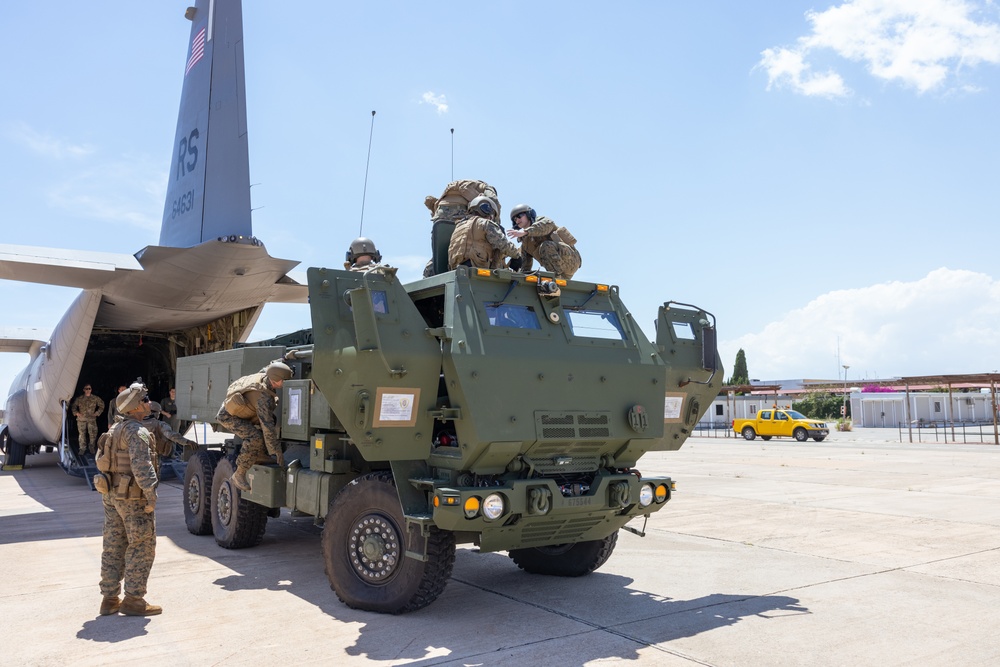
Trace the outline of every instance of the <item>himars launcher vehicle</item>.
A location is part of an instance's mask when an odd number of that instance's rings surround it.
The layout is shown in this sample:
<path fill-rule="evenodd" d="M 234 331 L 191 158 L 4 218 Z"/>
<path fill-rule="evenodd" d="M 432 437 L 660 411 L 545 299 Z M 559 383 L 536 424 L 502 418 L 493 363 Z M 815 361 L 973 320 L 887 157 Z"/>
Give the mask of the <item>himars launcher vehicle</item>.
<path fill-rule="evenodd" d="M 463 268 L 402 285 L 390 267 L 360 273 L 318 267 L 307 271 L 313 329 L 300 335 L 299 345 L 251 347 L 178 359 L 178 407 L 182 419 L 212 421 L 232 381 L 282 356 L 296 369 L 295 379 L 285 381 L 280 396 L 280 433 L 287 469 L 265 462 L 250 469 L 252 491 L 240 493 L 230 481 L 239 444 L 232 439 L 214 451 L 204 446 L 189 459 L 184 482 L 184 512 L 191 533 L 212 534 L 223 548 L 259 545 L 269 516 L 278 516 L 282 508 L 314 516 L 323 527 L 322 549 L 327 575 L 339 598 L 351 607 L 394 614 L 418 609 L 437 599 L 451 573 L 457 544 L 473 544 L 485 553 L 505 550 L 519 567 L 530 573 L 575 576 L 591 573 L 611 556 L 620 528 L 643 534 L 626 523 L 660 510 L 671 497 L 672 479 L 642 475 L 637 467 L 646 452 L 679 449 L 719 390 L 723 375 L 717 352 L 714 317 L 698 308 L 669 301 L 659 309 L 656 342 L 649 341 L 621 302 L 616 286 L 554 279 L 547 274 Z"/>

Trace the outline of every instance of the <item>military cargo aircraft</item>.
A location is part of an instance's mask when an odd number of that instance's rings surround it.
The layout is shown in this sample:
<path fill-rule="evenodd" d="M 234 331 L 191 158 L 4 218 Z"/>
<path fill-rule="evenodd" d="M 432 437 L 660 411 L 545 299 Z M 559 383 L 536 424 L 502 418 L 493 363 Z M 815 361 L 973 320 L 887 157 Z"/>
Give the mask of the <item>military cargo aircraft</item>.
<path fill-rule="evenodd" d="M 242 12 L 240 0 L 199 0 L 184 13 L 192 23 L 159 245 L 146 247 L 131 255 L 0 244 L 0 279 L 83 289 L 46 341 L 20 335 L 0 340 L 0 351 L 27 352 L 31 361 L 15 378 L 6 402 L 5 423 L 0 425 L 0 445 L 6 453 L 4 468 L 16 468 L 42 447 L 60 446 L 60 460 L 67 470 L 81 463 L 69 446 L 69 403 L 79 392 L 80 381 L 94 385 L 94 393 L 108 398 L 139 375 L 164 396 L 174 376 L 177 356 L 229 348 L 246 338 L 266 302 L 306 303 L 307 289 L 286 275 L 299 262 L 272 258 L 252 232 L 244 73 Z"/>

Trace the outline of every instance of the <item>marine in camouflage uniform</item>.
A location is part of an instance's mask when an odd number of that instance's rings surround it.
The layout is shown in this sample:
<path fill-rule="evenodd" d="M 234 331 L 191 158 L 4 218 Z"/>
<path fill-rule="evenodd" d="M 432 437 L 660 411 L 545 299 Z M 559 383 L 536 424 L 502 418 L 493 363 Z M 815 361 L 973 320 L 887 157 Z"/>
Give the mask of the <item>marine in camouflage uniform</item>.
<path fill-rule="evenodd" d="M 382 258 L 381 253 L 377 249 L 373 241 L 365 237 L 357 237 L 350 245 L 345 257 L 344 269 L 356 272 L 366 272 L 382 266 L 381 262 Z"/>
<path fill-rule="evenodd" d="M 161 399 L 160 403 L 162 410 L 160 418 L 167 422 L 172 430 L 178 431 L 180 424 L 180 420 L 177 413 L 176 394 L 176 389 L 171 386 L 168 397 Z"/>
<path fill-rule="evenodd" d="M 492 199 L 497 205 L 497 216 L 500 208 L 498 196 L 495 188 L 483 181 L 477 180 L 460 180 L 449 183 L 440 197 L 426 196 L 425 205 L 431 212 L 432 225 L 442 221 L 457 223 L 468 216 L 468 206 L 477 197 L 483 195 Z M 425 267 L 423 277 L 434 276 L 433 257 Z"/>
<path fill-rule="evenodd" d="M 231 478 L 232 484 L 244 491 L 250 491 L 250 484 L 245 475 L 252 465 L 269 454 L 275 456 L 279 465 L 284 466 L 283 453 L 278 442 L 275 408 L 277 399 L 276 390 L 281 388 L 283 381 L 292 377 L 292 369 L 282 362 L 273 362 L 260 372 L 239 378 L 229 386 L 226 397 L 217 415 L 217 422 L 242 440 L 241 450 L 236 460 L 236 470 Z"/>
<path fill-rule="evenodd" d="M 153 463 L 159 476 L 161 458 L 166 459 L 173 458 L 175 451 L 175 444 L 184 447 L 197 448 L 197 443 L 182 436 L 175 431 L 168 422 L 160 420 L 161 404 L 151 401 L 150 406 L 151 414 L 142 421 L 143 426 L 149 431 L 153 438 L 153 450 L 158 456 Z"/>
<path fill-rule="evenodd" d="M 155 557 L 156 539 L 155 514 L 157 475 L 154 465 L 153 437 L 140 421 L 150 412 L 145 386 L 136 383 L 117 397 L 116 402 L 122 418 L 107 437 L 106 447 L 111 447 L 112 471 L 104 474 L 109 478 L 109 492 L 103 494 L 104 522 L 100 590 L 104 598 L 100 610 L 101 615 L 110 615 L 121 611 L 127 615 L 152 615 L 161 613 L 162 609 L 145 601 L 148 577 Z M 121 603 L 118 598 L 124 580 L 125 599 Z"/>
<path fill-rule="evenodd" d="M 451 238 L 448 255 L 450 271 L 461 265 L 482 268 L 504 268 L 504 258 L 519 258 L 521 252 L 505 236 L 502 228 L 497 221 L 499 214 L 499 206 L 488 197 L 482 196 L 475 199 L 469 204 L 469 215 L 457 224 Z"/>
<path fill-rule="evenodd" d="M 84 387 L 84 394 L 76 398 L 72 403 L 71 410 L 77 420 L 77 424 L 79 437 L 78 442 L 78 449 L 80 456 L 88 452 L 94 453 L 96 449 L 96 444 L 99 431 L 96 420 L 104 411 L 105 403 L 100 397 L 93 395 L 91 386 L 89 384 Z"/>
<path fill-rule="evenodd" d="M 512 208 L 510 215 L 514 229 L 508 230 L 507 235 L 511 238 L 518 238 L 521 245 L 521 271 L 526 273 L 532 270 L 533 260 L 537 259 L 544 270 L 554 273 L 556 278 L 571 279 L 582 265 L 582 259 L 575 245 L 575 240 L 565 228 L 557 227 L 556 223 L 547 217 L 537 217 L 534 209 L 527 205 L 522 204 Z"/>
<path fill-rule="evenodd" d="M 123 385 L 118 387 L 118 390 L 115 396 L 110 401 L 108 408 L 108 428 L 110 429 L 118 419 L 119 415 L 116 404 L 116 397 L 128 388 Z"/>

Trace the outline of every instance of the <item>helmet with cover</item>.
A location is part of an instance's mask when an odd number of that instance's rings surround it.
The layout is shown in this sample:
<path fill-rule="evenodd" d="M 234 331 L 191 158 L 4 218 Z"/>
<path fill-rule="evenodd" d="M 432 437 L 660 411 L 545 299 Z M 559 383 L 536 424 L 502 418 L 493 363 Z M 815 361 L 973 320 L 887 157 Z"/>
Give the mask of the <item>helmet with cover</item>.
<path fill-rule="evenodd" d="M 500 205 L 493 199 L 485 195 L 481 195 L 476 197 L 469 203 L 468 208 L 469 213 L 495 221 L 498 220 L 500 212 Z"/>
<path fill-rule="evenodd" d="M 143 383 L 136 381 L 116 397 L 116 408 L 120 414 L 125 415 L 139 407 L 144 400 L 148 401 L 148 391 L 146 387 Z"/>
<path fill-rule="evenodd" d="M 370 255 L 375 263 L 381 262 L 382 258 L 374 243 L 371 239 L 364 237 L 357 237 L 350 245 L 346 255 L 346 261 L 352 264 L 356 262 L 358 257 L 362 255 Z"/>
<path fill-rule="evenodd" d="M 512 209 L 510 213 L 510 218 L 512 225 L 516 227 L 516 220 L 519 215 L 523 214 L 527 214 L 531 225 L 536 221 L 536 211 L 530 206 L 526 204 L 519 204 Z"/>

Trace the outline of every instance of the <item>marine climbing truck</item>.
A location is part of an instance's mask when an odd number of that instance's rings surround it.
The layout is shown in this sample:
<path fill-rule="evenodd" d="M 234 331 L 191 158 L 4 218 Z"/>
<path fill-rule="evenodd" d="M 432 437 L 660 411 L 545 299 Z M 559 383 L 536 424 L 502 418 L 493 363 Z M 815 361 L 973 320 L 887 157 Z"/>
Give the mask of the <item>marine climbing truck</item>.
<path fill-rule="evenodd" d="M 721 386 L 714 316 L 693 306 L 668 301 L 659 310 L 655 344 L 645 336 L 623 304 L 616 286 L 465 267 L 403 285 L 390 267 L 364 273 L 318 268 L 307 271 L 313 329 L 310 344 L 245 348 L 178 359 L 178 406 L 183 419 L 212 421 L 231 381 L 282 355 L 297 372 L 281 389 L 279 424 L 286 468 L 262 461 L 247 473 L 253 490 L 241 494 L 230 481 L 238 445 L 234 439 L 213 450 L 204 446 L 189 459 L 185 479 L 185 519 L 191 533 L 210 534 L 225 548 L 255 547 L 262 540 L 267 520 L 286 508 L 323 524 L 322 547 L 326 573 L 337 596 L 350 607 L 396 614 L 425 607 L 441 594 L 452 570 L 457 544 L 474 544 L 483 552 L 506 551 L 517 566 L 530 573 L 578 577 L 593 571 L 609 559 L 621 528 L 643 536 L 643 529 L 625 525 L 660 510 L 671 497 L 671 478 L 642 475 L 636 467 L 645 452 L 679 449 Z"/>

